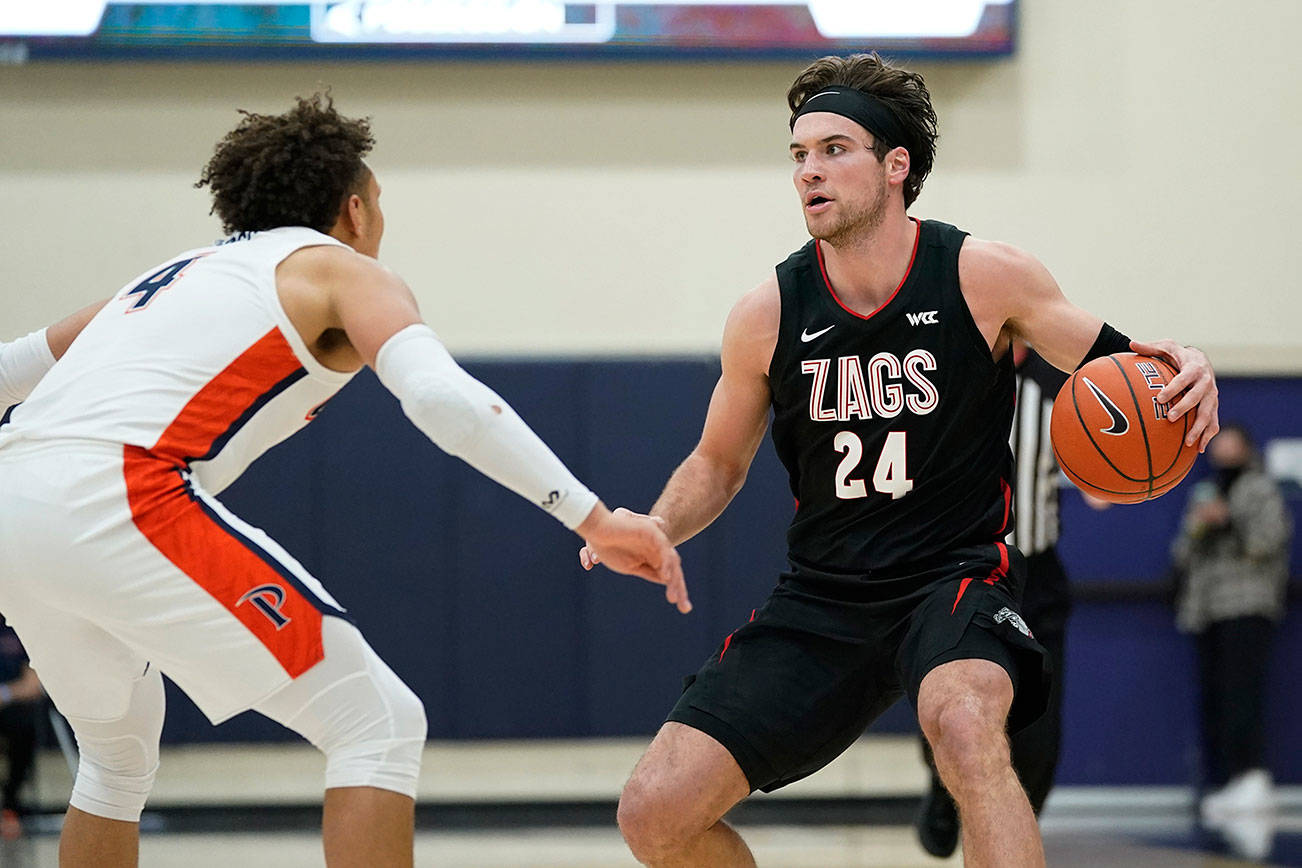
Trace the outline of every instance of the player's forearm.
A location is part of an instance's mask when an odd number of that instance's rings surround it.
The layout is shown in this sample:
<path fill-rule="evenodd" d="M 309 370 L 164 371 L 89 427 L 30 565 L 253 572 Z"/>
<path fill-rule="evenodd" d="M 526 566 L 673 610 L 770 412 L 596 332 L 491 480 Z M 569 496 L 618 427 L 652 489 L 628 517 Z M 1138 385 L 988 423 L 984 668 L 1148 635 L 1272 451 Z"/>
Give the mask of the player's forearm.
<path fill-rule="evenodd" d="M 4 408 L 25 400 L 40 380 L 53 366 L 56 360 L 50 349 L 46 336 L 47 330 L 43 329 L 7 343 L 0 342 L 0 412 Z"/>
<path fill-rule="evenodd" d="M 746 469 L 729 466 L 694 451 L 672 474 L 664 490 L 649 512 L 666 522 L 666 534 L 675 546 L 696 535 L 719 516 L 741 488 L 746 478 Z"/>
<path fill-rule="evenodd" d="M 0 410 L 25 400 L 40 380 L 63 355 L 76 337 L 106 302 L 97 302 L 45 328 L 7 343 L 0 341 Z"/>
<path fill-rule="evenodd" d="M 461 369 L 427 326 L 414 324 L 392 336 L 378 351 L 375 370 L 384 385 L 398 397 L 408 418 L 439 447 L 465 461 L 477 470 L 548 512 L 572 530 L 578 527 L 598 505 L 597 497 L 578 481 L 542 441 L 497 394 Z"/>

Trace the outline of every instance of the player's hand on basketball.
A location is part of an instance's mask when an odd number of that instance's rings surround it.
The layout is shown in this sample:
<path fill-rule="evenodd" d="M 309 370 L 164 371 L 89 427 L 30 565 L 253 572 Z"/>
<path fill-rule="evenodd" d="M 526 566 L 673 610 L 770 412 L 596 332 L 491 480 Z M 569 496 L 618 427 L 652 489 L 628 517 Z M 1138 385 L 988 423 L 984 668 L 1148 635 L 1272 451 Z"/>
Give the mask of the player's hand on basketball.
<path fill-rule="evenodd" d="M 1155 397 L 1160 403 L 1173 403 L 1168 413 L 1168 419 L 1176 421 L 1189 412 L 1196 410 L 1196 414 L 1187 431 L 1185 442 L 1188 446 L 1198 445 L 1199 453 L 1203 451 L 1219 430 L 1218 409 L 1219 398 L 1213 369 L 1205 354 L 1194 347 L 1183 346 L 1170 339 L 1150 342 L 1131 341 L 1131 350 L 1137 353 L 1164 358 L 1176 368 L 1178 373 Z"/>
<path fill-rule="evenodd" d="M 610 512 L 599 505 L 592 516 L 576 529 L 584 538 L 585 544 L 580 550 L 580 561 L 586 571 L 600 563 L 615 571 L 640 577 L 665 586 L 665 598 L 683 613 L 691 612 L 692 606 L 688 596 L 679 556 L 665 535 L 663 519 L 635 513 L 622 507 Z"/>

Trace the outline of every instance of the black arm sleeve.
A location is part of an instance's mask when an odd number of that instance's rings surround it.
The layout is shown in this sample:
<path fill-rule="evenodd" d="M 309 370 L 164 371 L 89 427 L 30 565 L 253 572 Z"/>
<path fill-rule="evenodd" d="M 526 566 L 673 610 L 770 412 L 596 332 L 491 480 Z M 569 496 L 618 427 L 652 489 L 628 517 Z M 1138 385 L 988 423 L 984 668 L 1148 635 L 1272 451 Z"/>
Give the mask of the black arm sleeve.
<path fill-rule="evenodd" d="M 1124 335 L 1105 322 L 1102 326 L 1095 341 L 1078 366 L 1078 368 L 1097 358 L 1117 353 L 1130 352 L 1130 338 Z"/>

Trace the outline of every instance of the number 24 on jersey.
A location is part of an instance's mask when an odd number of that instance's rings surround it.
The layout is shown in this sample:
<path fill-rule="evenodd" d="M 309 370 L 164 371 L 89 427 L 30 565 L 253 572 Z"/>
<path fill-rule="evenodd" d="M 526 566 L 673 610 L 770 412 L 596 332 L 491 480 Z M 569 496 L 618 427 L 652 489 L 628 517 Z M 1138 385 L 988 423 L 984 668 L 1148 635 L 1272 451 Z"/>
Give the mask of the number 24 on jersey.
<path fill-rule="evenodd" d="M 883 494 L 889 494 L 893 500 L 902 498 L 913 489 L 914 483 L 907 475 L 906 464 L 906 432 L 894 431 L 888 433 L 872 477 L 874 490 Z M 851 431 L 846 430 L 836 433 L 834 440 L 834 450 L 845 455 L 837 466 L 835 477 L 835 493 L 838 498 L 848 500 L 868 497 L 865 481 L 861 478 L 850 478 L 850 474 L 855 471 L 863 457 L 863 444 L 858 435 Z"/>

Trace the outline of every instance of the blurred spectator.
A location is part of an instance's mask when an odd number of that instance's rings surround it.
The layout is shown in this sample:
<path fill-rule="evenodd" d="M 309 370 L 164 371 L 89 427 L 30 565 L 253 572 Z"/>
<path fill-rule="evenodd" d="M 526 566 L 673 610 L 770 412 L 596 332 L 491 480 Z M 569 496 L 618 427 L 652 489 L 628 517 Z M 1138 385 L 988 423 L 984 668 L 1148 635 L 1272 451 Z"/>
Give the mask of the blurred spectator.
<path fill-rule="evenodd" d="M 1240 424 L 1226 424 L 1207 450 L 1214 475 L 1195 486 L 1189 498 L 1182 526 L 1171 551 L 1183 579 L 1177 601 L 1178 627 L 1197 636 L 1202 699 L 1203 752 L 1207 785 L 1213 790 L 1201 802 L 1203 823 L 1214 826 L 1235 815 L 1270 809 L 1272 802 L 1272 780 L 1265 766 L 1264 721 L 1264 685 L 1275 625 L 1284 615 L 1291 522 L 1278 485 L 1262 470 L 1251 436 Z"/>
<path fill-rule="evenodd" d="M 7 762 L 6 777 L 1 791 L 0 836 L 6 839 L 18 838 L 22 832 L 21 818 L 24 812 L 18 793 L 30 775 L 34 757 L 38 717 L 43 691 L 35 672 L 29 666 L 26 654 L 14 631 L 0 617 L 0 736 Z"/>

